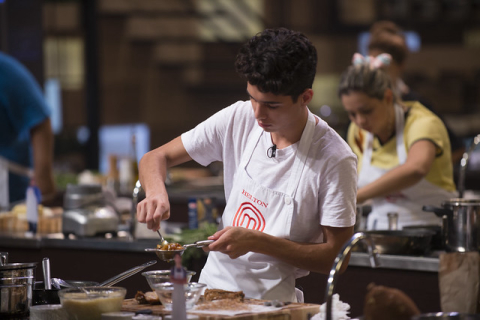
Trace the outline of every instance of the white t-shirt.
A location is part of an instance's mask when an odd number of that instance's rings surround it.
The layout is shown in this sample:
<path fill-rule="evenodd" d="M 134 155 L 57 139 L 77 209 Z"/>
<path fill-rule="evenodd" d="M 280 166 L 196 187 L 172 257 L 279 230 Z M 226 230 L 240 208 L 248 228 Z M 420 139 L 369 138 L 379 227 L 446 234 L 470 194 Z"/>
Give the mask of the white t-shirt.
<path fill-rule="evenodd" d="M 290 240 L 296 241 L 320 243 L 323 239 L 320 225 L 339 227 L 353 226 L 355 222 L 357 165 L 356 157 L 343 139 L 321 119 L 318 120 L 300 184 L 294 197 L 297 205 L 292 221 Z M 224 168 L 224 180 L 225 196 L 228 201 L 235 175 L 241 160 L 242 154 L 254 128 L 258 127 L 250 101 L 240 101 L 220 111 L 181 136 L 184 147 L 193 160 L 205 166 L 215 161 L 222 161 Z M 290 173 L 289 169 L 293 163 L 298 143 L 277 151 L 277 157 L 267 158 L 267 149 L 272 146 L 270 134 L 265 131 L 255 149 L 247 169 L 248 174 L 257 182 L 266 187 L 283 192 Z"/>

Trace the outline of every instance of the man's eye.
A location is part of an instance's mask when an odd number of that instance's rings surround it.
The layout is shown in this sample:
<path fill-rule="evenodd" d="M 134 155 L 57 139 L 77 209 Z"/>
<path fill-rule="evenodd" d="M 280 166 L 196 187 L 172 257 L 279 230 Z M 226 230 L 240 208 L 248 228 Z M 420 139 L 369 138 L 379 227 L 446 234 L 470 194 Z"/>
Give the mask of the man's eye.
<path fill-rule="evenodd" d="M 275 109 L 278 108 L 278 105 L 265 104 L 266 107 L 271 109 Z"/>

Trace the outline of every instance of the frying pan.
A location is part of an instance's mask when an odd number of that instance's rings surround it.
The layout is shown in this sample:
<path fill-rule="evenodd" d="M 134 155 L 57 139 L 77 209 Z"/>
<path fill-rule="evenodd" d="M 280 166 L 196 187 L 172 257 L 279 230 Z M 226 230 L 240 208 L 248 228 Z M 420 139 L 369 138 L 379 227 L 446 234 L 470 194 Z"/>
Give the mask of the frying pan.
<path fill-rule="evenodd" d="M 433 230 L 418 228 L 413 229 L 395 230 L 379 230 L 365 231 L 365 234 L 369 235 L 375 244 L 375 246 L 379 254 L 400 255 L 424 255 L 428 253 L 431 248 L 431 242 L 432 238 L 435 233 Z M 363 244 L 359 243 L 359 247 L 363 252 L 367 252 L 367 248 Z"/>
<path fill-rule="evenodd" d="M 434 224 L 430 225 L 413 225 L 403 226 L 402 230 L 411 229 L 425 229 L 432 230 L 434 233 L 431 240 L 431 249 L 434 250 L 444 250 L 445 246 L 444 245 L 444 241 L 442 235 L 442 226 L 438 225 L 432 225 Z"/>

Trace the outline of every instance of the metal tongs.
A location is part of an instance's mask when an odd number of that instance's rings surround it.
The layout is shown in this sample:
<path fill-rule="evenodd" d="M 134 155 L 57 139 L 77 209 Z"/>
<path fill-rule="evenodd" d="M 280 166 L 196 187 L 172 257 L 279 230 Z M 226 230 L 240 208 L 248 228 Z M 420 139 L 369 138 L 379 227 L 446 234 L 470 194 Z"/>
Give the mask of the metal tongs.
<path fill-rule="evenodd" d="M 175 250 L 163 250 L 155 248 L 146 248 L 145 251 L 150 252 L 155 252 L 160 260 L 166 261 L 170 261 L 174 259 L 175 255 L 178 254 L 182 255 L 185 250 L 186 249 L 191 247 L 200 248 L 205 247 L 214 242 L 216 240 L 199 240 L 194 243 L 190 244 L 182 245 L 183 249 Z"/>

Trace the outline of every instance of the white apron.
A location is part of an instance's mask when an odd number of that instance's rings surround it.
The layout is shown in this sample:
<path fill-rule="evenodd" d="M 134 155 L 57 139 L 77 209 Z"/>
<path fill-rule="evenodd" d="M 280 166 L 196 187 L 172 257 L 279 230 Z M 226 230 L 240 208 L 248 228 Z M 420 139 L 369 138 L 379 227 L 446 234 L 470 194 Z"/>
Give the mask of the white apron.
<path fill-rule="evenodd" d="M 314 115 L 309 113 L 308 121 L 302 135 L 292 168 L 285 193 L 266 188 L 249 177 L 246 171 L 254 150 L 264 131 L 259 126 L 255 131 L 247 143 L 240 165 L 234 178 L 233 187 L 223 214 L 221 227 L 226 226 L 239 226 L 260 231 L 280 238 L 289 239 L 293 215 L 296 209 L 295 195 L 305 164 L 308 152 L 313 136 L 316 121 Z M 206 283 L 209 288 L 219 288 L 231 291 L 237 291 L 242 290 L 248 298 L 287 301 L 298 301 L 295 290 L 295 267 L 267 255 L 250 252 L 236 259 L 231 259 L 228 255 L 218 252 L 210 252 L 207 262 L 201 273 L 199 282 Z"/>
<path fill-rule="evenodd" d="M 429 205 L 440 206 L 442 201 L 456 197 L 456 194 L 443 189 L 431 183 L 423 178 L 420 182 L 398 193 L 384 197 L 379 197 L 372 199 L 372 210 L 367 219 L 367 230 L 384 230 L 388 229 L 388 220 L 387 213 L 392 212 L 398 213 L 398 230 L 408 225 L 442 225 L 441 219 L 431 212 L 426 212 L 422 210 L 422 205 Z M 364 151 L 363 159 L 358 181 L 358 188 L 362 187 L 378 179 L 391 169 L 381 169 L 371 165 L 372 150 L 374 137 L 372 133 L 368 132 L 366 139 L 366 147 Z M 399 106 L 395 105 L 396 147 L 399 165 L 405 164 L 407 157 L 407 153 L 404 142 L 404 114 L 403 109 Z"/>

